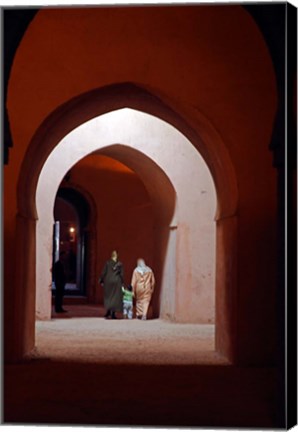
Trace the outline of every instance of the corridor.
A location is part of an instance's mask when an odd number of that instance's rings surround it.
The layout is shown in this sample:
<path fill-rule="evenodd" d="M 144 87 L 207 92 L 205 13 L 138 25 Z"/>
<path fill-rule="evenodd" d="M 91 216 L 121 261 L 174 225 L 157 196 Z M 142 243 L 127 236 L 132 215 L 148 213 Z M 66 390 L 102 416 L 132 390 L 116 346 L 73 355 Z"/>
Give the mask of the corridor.
<path fill-rule="evenodd" d="M 284 152 L 285 51 L 286 18 L 291 5 L 212 5 L 110 7 L 9 9 L 4 12 L 5 45 L 4 102 L 5 106 L 4 229 L 3 333 L 5 368 L 4 373 L 4 421 L 11 423 L 150 426 L 285 428 L 286 423 L 284 302 L 287 298 L 284 282 L 284 175 L 286 158 Z M 104 290 L 98 282 L 104 265 L 115 248 L 124 267 L 124 284 L 129 284 L 139 256 L 154 270 L 156 283 L 147 322 L 103 319 Z M 66 254 L 65 270 L 67 287 L 63 304 L 68 313 L 53 315 L 53 266 L 61 251 Z M 286 78 L 294 96 L 297 81 Z"/>

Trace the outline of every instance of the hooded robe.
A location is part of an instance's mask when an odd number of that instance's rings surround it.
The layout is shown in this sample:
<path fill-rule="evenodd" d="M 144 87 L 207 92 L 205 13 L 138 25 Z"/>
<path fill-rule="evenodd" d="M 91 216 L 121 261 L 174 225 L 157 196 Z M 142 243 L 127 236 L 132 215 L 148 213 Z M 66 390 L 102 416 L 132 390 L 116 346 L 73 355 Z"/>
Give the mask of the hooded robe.
<path fill-rule="evenodd" d="M 136 315 L 140 317 L 146 317 L 147 315 L 148 309 L 154 289 L 155 285 L 155 280 L 153 272 L 150 267 L 146 266 L 145 262 L 143 262 L 143 265 L 136 267 L 133 273 L 131 285 L 132 285 L 136 301 Z"/>
<path fill-rule="evenodd" d="M 123 308 L 123 302 L 122 285 L 124 280 L 123 273 L 123 266 L 121 262 L 110 259 L 106 263 L 100 277 L 100 283 L 103 283 L 104 291 L 104 305 L 106 309 L 115 312 L 122 312 Z"/>

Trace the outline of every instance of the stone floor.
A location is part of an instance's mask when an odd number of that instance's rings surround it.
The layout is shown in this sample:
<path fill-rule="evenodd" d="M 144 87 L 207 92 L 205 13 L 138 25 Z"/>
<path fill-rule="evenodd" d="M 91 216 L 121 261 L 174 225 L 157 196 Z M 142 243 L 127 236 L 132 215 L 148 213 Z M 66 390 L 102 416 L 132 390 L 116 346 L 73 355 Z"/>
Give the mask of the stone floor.
<path fill-rule="evenodd" d="M 159 320 L 145 321 L 111 321 L 102 319 L 103 310 L 88 306 L 67 306 L 69 312 L 61 318 L 54 316 L 52 321 L 36 323 L 37 347 L 33 357 L 20 364 L 6 365 L 4 371 L 4 423 L 16 424 L 103 425 L 201 427 L 272 428 L 276 426 L 277 401 L 276 396 L 276 371 L 272 368 L 240 368 L 228 364 L 214 352 L 213 337 L 215 329 L 211 326 L 205 326 L 172 324 Z"/>
<path fill-rule="evenodd" d="M 107 320 L 103 318 L 104 311 L 97 306 L 85 305 L 67 305 L 67 314 L 54 314 L 52 321 L 37 321 L 36 326 L 36 342 L 37 348 L 34 354 L 36 358 L 46 358 L 56 360 L 61 360 L 116 364 L 117 363 L 138 364 L 226 364 L 225 359 L 219 356 L 214 350 L 214 325 L 202 325 L 170 323 L 159 319 L 143 321 L 137 320 Z"/>

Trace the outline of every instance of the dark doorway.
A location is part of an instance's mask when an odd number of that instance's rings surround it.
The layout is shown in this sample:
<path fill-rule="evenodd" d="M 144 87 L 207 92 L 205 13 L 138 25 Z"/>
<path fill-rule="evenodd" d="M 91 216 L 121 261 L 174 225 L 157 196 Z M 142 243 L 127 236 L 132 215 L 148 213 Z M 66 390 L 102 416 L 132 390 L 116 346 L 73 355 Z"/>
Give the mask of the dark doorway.
<path fill-rule="evenodd" d="M 59 256 L 59 252 L 64 251 L 66 255 L 65 269 L 66 277 L 65 296 L 86 296 L 86 273 L 88 256 L 88 236 L 87 227 L 89 222 L 90 212 L 89 206 L 86 200 L 81 193 L 72 188 L 64 187 L 60 187 L 57 193 L 54 208 L 54 218 L 55 222 L 53 230 L 53 265 Z M 55 286 L 53 282 L 52 289 L 55 294 Z"/>

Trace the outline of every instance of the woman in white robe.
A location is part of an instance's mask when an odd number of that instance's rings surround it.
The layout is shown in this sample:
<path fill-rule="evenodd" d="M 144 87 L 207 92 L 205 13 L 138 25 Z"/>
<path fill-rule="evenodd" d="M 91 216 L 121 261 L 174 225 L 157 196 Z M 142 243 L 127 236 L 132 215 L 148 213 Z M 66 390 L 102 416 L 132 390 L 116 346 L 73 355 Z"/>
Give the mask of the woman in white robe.
<path fill-rule="evenodd" d="M 146 266 L 144 259 L 138 259 L 137 266 L 134 270 L 131 283 L 136 301 L 136 315 L 138 319 L 146 320 L 147 316 L 148 308 L 151 300 L 155 285 L 155 280 L 153 272 L 150 267 Z"/>

